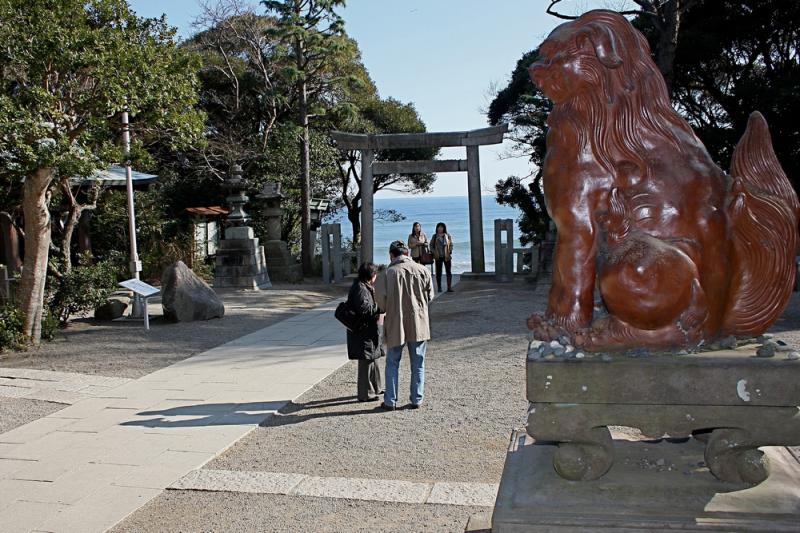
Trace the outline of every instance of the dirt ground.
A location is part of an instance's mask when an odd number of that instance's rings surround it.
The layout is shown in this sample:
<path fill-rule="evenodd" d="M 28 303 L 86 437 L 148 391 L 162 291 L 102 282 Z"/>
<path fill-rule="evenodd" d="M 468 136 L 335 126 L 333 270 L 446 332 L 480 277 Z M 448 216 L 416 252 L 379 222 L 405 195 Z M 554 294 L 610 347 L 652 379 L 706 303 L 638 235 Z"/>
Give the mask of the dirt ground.
<path fill-rule="evenodd" d="M 154 298 L 150 300 L 151 330 L 145 332 L 142 321 L 124 321 L 103 322 L 92 319 L 77 319 L 67 328 L 59 331 L 55 339 L 29 351 L 0 353 L 0 367 L 31 368 L 93 374 L 116 377 L 137 378 L 169 365 L 273 324 L 332 299 L 346 295 L 349 281 L 327 286 L 320 283 L 292 284 L 275 284 L 272 289 L 260 291 L 218 291 L 227 308 L 224 318 L 195 322 L 173 323 L 163 320 L 160 299 Z"/>

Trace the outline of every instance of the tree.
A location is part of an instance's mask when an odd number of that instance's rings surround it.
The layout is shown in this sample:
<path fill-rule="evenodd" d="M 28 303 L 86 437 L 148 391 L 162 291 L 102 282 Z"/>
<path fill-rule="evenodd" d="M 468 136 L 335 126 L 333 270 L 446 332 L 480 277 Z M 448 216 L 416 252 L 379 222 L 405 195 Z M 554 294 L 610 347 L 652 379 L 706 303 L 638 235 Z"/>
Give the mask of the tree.
<path fill-rule="evenodd" d="M 729 0 L 718 2 L 683 0 L 680 5 L 679 35 L 669 41 L 677 44 L 671 61 L 673 104 L 681 115 L 688 120 L 721 168 L 728 168 L 733 149 L 745 130 L 749 114 L 754 110 L 762 111 L 769 123 L 775 151 L 796 190 L 800 190 L 800 128 L 794 118 L 800 111 L 796 95 L 800 90 L 800 4 L 778 0 Z M 529 154 L 538 176 L 545 151 L 544 141 L 546 132 L 544 122 L 549 106 L 527 76 L 526 67 L 537 58 L 534 50 L 523 55 L 506 87 L 499 91 L 490 106 L 488 116 L 490 122 L 510 121 L 517 154 Z M 546 216 L 540 187 L 534 183 L 529 186 L 531 201 L 526 200 L 524 178 L 511 177 L 498 183 L 498 202 L 507 201 L 522 208 L 524 213 L 520 225 L 525 236 L 525 227 L 541 227 L 540 223 Z M 626 12 L 636 16 L 632 23 L 647 36 L 660 69 L 666 68 L 661 60 L 663 45 L 662 25 L 652 13 L 645 13 L 643 9 Z M 664 10 L 669 2 L 644 2 Z M 562 0 L 551 1 L 549 9 Z"/>
<path fill-rule="evenodd" d="M 268 35 L 279 40 L 286 46 L 293 65 L 285 70 L 286 77 L 293 82 L 293 102 L 300 131 L 299 146 L 300 150 L 301 258 L 304 273 L 308 276 L 311 272 L 313 259 L 313 244 L 310 240 L 310 201 L 311 197 L 310 168 L 310 121 L 325 111 L 318 106 L 332 89 L 343 82 L 337 67 L 352 60 L 356 53 L 351 41 L 344 36 L 344 22 L 334 9 L 344 5 L 344 0 L 262 0 L 268 14 L 275 14 L 277 21 L 275 27 L 266 31 Z"/>
<path fill-rule="evenodd" d="M 656 44 L 654 48 L 656 64 L 664 76 L 669 94 L 672 94 L 673 84 L 673 68 L 682 18 L 685 13 L 699 0 L 630 0 L 640 9 L 618 10 L 621 15 L 635 16 L 652 29 Z M 570 20 L 578 18 L 580 15 L 568 15 L 555 11 L 554 7 L 564 0 L 551 0 L 545 12 L 558 18 Z"/>
<path fill-rule="evenodd" d="M 412 103 L 405 104 L 393 98 L 381 99 L 375 92 L 362 101 L 357 99 L 358 114 L 355 118 L 338 126 L 349 131 L 363 133 L 421 133 L 427 130 Z M 352 245 L 357 248 L 361 239 L 361 225 L 360 221 L 361 201 L 360 150 L 340 150 L 339 168 L 341 181 L 340 198 L 347 211 L 347 215 L 352 227 Z M 400 174 L 376 175 L 373 179 L 373 192 L 385 189 L 412 193 L 421 193 L 430 191 L 435 180 L 435 175 L 428 173 L 423 174 Z M 433 159 L 439 152 L 434 147 L 421 149 L 385 150 L 376 153 L 376 161 L 407 160 L 418 160 Z"/>
<path fill-rule="evenodd" d="M 175 30 L 168 27 L 163 19 L 141 19 L 132 13 L 124 0 L 62 0 L 57 3 L 47 0 L 0 0 L 0 127 L 0 178 L 5 182 L 24 179 L 22 203 L 25 222 L 25 254 L 21 287 L 21 308 L 25 317 L 24 333 L 31 342 L 38 343 L 40 339 L 44 289 L 51 236 L 48 206 L 54 178 L 62 182 L 73 176 L 86 176 L 120 158 L 121 152 L 115 142 L 119 135 L 119 115 L 126 105 L 134 117 L 133 132 L 143 138 L 158 136 L 169 138 L 172 145 L 198 141 L 203 116 L 195 109 L 197 58 L 177 48 L 174 40 Z"/>
<path fill-rule="evenodd" d="M 222 0 L 214 4 L 204 4 L 202 15 L 194 25 L 202 30 L 185 43 L 184 47 L 200 54 L 204 61 L 199 74 L 202 86 L 200 103 L 208 116 L 207 123 L 208 142 L 200 154 L 207 171 L 220 178 L 225 175 L 232 164 L 237 163 L 246 168 L 249 163 L 264 156 L 272 131 L 289 110 L 290 87 L 281 74 L 289 59 L 277 40 L 266 31 L 274 27 L 274 18 L 257 15 L 250 5 L 240 0 Z"/>
<path fill-rule="evenodd" d="M 717 162 L 726 170 L 729 166 L 733 149 L 745 130 L 750 113 L 755 110 L 762 112 L 768 122 L 775 152 L 796 190 L 800 190 L 800 128 L 796 119 L 800 112 L 800 102 L 796 96 L 800 91 L 800 4 L 781 0 L 727 0 L 723 2 L 699 2 L 685 15 L 681 28 L 681 42 L 688 44 L 678 48 L 675 60 L 674 104 L 681 114 L 688 120 Z"/>
<path fill-rule="evenodd" d="M 510 124 L 510 139 L 514 142 L 510 155 L 517 157 L 527 157 L 535 170 L 529 176 L 510 176 L 503 180 L 499 180 L 495 186 L 497 203 L 518 207 L 523 212 L 518 222 L 521 234 L 520 239 L 523 244 L 540 242 L 544 239 L 550 219 L 546 209 L 542 184 L 542 171 L 545 154 L 546 118 L 552 107 L 551 103 L 530 80 L 527 67 L 538 58 L 538 49 L 524 54 L 517 64 L 506 87 L 497 92 L 488 109 L 487 117 L 491 126 L 506 122 Z"/>

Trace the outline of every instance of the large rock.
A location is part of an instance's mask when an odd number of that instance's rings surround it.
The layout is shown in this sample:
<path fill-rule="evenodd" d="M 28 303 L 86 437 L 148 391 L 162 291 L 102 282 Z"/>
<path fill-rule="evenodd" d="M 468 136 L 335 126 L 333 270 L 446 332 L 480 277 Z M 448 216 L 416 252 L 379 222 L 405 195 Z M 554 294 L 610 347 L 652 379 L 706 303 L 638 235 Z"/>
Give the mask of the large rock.
<path fill-rule="evenodd" d="M 115 294 L 108 298 L 106 302 L 95 309 L 94 316 L 96 320 L 107 321 L 111 321 L 124 316 L 129 306 L 131 298 L 126 295 L 117 295 Z"/>
<path fill-rule="evenodd" d="M 219 318 L 224 316 L 225 309 L 222 301 L 210 286 L 192 272 L 182 261 L 178 261 L 165 269 L 162 275 L 162 304 L 165 318 L 172 321 L 181 322 Z"/>

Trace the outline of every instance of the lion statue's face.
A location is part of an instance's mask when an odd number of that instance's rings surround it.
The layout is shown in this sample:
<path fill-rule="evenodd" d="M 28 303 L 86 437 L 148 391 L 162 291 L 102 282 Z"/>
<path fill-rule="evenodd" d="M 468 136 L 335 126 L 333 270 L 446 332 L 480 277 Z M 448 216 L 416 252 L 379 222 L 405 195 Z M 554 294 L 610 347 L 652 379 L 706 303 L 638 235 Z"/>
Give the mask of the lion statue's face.
<path fill-rule="evenodd" d="M 569 24 L 564 24 L 552 32 L 539 48 L 538 60 L 529 67 L 529 73 L 534 83 L 556 104 L 568 100 L 588 88 L 587 77 L 581 73 L 585 70 L 583 65 L 585 59 L 575 45 L 575 40 Z"/>
<path fill-rule="evenodd" d="M 599 10 L 588 13 L 575 21 L 563 24 L 555 29 L 540 46 L 538 60 L 529 67 L 529 72 L 532 79 L 555 104 L 559 104 L 589 91 L 609 90 L 608 79 L 622 76 L 620 67 L 623 63 L 619 47 L 620 27 L 624 30 L 630 25 L 623 17 L 609 12 Z M 618 72 L 609 78 L 610 71 Z M 601 20 L 610 18 L 610 22 Z"/>

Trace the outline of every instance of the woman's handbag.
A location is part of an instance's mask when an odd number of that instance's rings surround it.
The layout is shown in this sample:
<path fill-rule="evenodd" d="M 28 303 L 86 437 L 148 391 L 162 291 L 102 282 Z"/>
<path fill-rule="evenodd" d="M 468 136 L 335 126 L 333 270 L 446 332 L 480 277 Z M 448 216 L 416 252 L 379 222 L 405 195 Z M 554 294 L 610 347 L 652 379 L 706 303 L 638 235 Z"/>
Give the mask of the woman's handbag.
<path fill-rule="evenodd" d="M 349 330 L 355 332 L 361 327 L 361 321 L 359 315 L 349 307 L 347 300 L 339 304 L 336 309 L 334 314 L 335 318 Z"/>
<path fill-rule="evenodd" d="M 420 256 L 420 263 L 425 265 L 429 265 L 434 263 L 433 255 L 428 247 L 429 246 L 424 246 L 421 251 Z"/>

